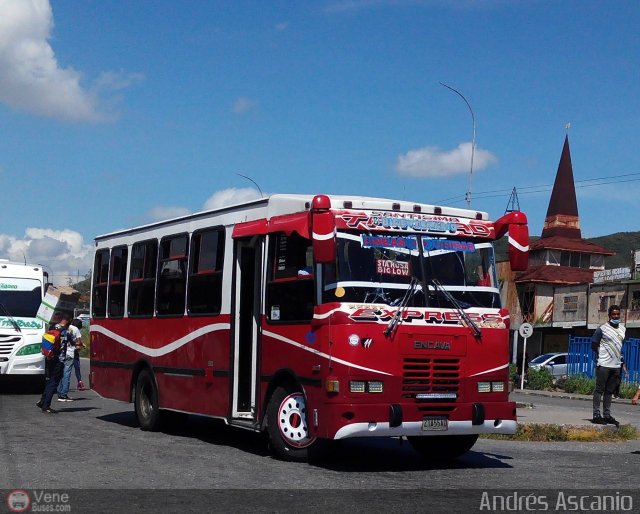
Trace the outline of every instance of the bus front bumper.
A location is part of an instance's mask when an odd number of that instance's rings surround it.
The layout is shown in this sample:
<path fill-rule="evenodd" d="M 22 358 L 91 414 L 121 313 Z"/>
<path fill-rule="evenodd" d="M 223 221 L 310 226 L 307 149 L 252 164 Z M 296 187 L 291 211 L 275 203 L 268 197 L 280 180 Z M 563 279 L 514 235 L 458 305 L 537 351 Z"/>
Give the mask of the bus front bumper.
<path fill-rule="evenodd" d="M 14 357 L 10 360 L 6 361 L 0 361 L 0 375 L 40 375 L 44 374 L 45 366 L 45 362 L 44 357 L 40 354 L 33 354 L 35 355 L 18 356 Z"/>
<path fill-rule="evenodd" d="M 518 423 L 514 420 L 485 420 L 482 425 L 475 425 L 470 421 L 449 421 L 446 430 L 424 431 L 422 422 L 404 422 L 396 427 L 391 427 L 389 422 L 353 423 L 343 427 L 336 432 L 334 439 L 342 439 L 354 437 L 385 437 L 416 436 L 438 436 L 484 434 L 515 434 Z"/>
<path fill-rule="evenodd" d="M 408 402 L 399 403 L 351 404 L 338 403 L 326 405 L 316 416 L 312 411 L 312 420 L 318 419 L 318 436 L 339 439 L 358 437 L 436 436 L 483 434 L 515 434 L 517 427 L 516 406 L 514 402 L 496 402 L 469 402 L 449 404 L 443 408 L 431 407 L 420 404 Z M 323 426 L 323 421 L 328 424 Z"/>

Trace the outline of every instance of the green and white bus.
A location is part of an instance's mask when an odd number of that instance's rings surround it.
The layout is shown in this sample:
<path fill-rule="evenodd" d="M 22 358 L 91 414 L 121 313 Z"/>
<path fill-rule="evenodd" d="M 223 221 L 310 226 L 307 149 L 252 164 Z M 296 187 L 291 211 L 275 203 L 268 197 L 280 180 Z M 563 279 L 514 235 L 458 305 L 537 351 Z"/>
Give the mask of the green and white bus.
<path fill-rule="evenodd" d="M 36 317 L 48 283 L 48 275 L 40 265 L 32 265 L 0 260 L 0 376 L 11 375 L 44 375 L 44 358 L 41 353 L 40 347 L 41 339 L 45 329 L 45 324 Z"/>

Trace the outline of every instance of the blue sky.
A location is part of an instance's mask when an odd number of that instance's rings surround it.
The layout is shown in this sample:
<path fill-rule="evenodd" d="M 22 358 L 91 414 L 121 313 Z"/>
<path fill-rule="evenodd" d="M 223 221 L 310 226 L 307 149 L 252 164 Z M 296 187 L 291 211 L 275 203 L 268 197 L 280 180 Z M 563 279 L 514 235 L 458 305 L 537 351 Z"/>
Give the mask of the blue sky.
<path fill-rule="evenodd" d="M 517 188 L 520 207 L 529 217 L 531 234 L 540 235 L 568 123 L 579 210 L 584 238 L 639 229 L 640 156 L 637 151 L 640 131 L 640 3 L 635 1 L 447 0 L 206 1 L 202 0 L 0 0 L 0 183 L 5 197 L 0 204 L 0 257 L 49 265 L 56 281 L 85 274 L 91 266 L 92 239 L 99 234 L 258 195 L 252 183 L 236 174 L 250 176 L 264 192 L 326 193 L 380 196 L 464 207 L 470 167 L 472 117 L 464 101 L 440 82 L 459 90 L 472 106 L 477 124 L 471 206 L 496 218 L 505 212 L 513 186 Z"/>

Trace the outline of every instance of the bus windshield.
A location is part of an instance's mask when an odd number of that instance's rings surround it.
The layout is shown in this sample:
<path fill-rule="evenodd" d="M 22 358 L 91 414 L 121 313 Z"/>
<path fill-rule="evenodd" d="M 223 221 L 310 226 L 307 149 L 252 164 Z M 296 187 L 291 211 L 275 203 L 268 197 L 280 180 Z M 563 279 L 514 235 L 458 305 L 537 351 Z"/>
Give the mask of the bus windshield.
<path fill-rule="evenodd" d="M 33 279 L 15 279 L 3 278 L 0 289 L 0 303 L 5 307 L 6 311 L 2 310 L 0 314 L 4 315 L 8 312 L 11 316 L 21 318 L 35 318 L 42 300 L 41 287 L 40 281 Z"/>
<path fill-rule="evenodd" d="M 464 308 L 475 307 L 500 308 L 500 301 L 495 272 L 495 255 L 491 242 L 476 242 L 459 238 L 426 236 L 422 234 L 384 235 L 371 233 L 337 232 L 337 258 L 335 264 L 324 265 L 322 289 L 324 302 L 352 302 L 393 305 L 399 304 L 413 280 L 418 283 L 406 306 L 455 308 L 451 301 L 450 295 Z"/>

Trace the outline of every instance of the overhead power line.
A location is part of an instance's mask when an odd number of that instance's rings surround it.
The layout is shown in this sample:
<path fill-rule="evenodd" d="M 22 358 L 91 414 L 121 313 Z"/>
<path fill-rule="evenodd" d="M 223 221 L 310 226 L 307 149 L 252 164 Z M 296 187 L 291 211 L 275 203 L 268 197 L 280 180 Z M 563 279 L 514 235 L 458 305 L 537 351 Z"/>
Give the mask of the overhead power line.
<path fill-rule="evenodd" d="M 618 175 L 579 180 L 574 182 L 576 188 L 581 188 L 640 181 L 640 173 L 629 173 Z M 516 186 L 518 194 L 532 194 L 551 191 L 553 184 L 541 184 L 543 185 L 523 186 Z M 499 189 L 474 193 L 474 198 L 479 199 L 483 199 L 503 197 L 511 194 L 512 189 Z M 443 199 L 435 203 L 439 205 L 444 205 L 448 203 L 458 203 L 464 201 L 465 197 L 461 195 L 455 196 Z M 624 180 L 618 180 L 626 177 L 637 177 Z"/>

